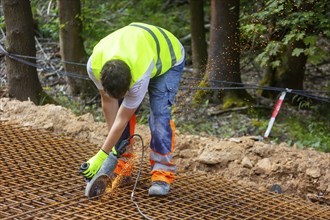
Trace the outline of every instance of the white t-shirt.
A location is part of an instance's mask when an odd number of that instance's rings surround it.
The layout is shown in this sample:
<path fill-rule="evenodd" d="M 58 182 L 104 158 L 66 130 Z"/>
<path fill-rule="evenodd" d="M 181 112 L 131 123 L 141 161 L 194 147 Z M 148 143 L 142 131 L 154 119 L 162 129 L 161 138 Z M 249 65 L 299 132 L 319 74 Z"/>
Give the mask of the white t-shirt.
<path fill-rule="evenodd" d="M 148 69 L 139 80 L 135 82 L 135 83 L 129 90 L 126 94 L 122 103 L 123 106 L 129 109 L 133 109 L 138 107 L 141 103 L 147 91 L 149 83 L 152 70 L 154 67 L 154 62 L 153 60 L 150 64 Z M 91 64 L 91 57 L 90 57 L 87 63 L 87 71 L 89 76 L 99 90 L 103 90 L 104 89 L 101 83 L 101 81 L 96 79 L 92 71 Z"/>

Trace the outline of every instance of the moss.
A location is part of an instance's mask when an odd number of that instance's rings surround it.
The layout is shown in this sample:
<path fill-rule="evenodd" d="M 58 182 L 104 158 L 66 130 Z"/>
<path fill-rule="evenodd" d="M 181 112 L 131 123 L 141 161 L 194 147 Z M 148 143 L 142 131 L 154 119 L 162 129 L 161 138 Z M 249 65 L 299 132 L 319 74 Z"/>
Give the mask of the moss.
<path fill-rule="evenodd" d="M 205 100 L 207 100 L 211 97 L 213 92 L 210 90 L 198 90 L 195 94 L 193 100 L 192 99 L 192 104 L 195 105 L 201 104 L 205 102 Z M 198 87 L 199 88 L 204 88 L 208 87 L 207 79 L 205 79 L 201 81 Z"/>
<path fill-rule="evenodd" d="M 255 119 L 253 119 L 252 118 L 251 123 L 254 127 L 261 128 L 263 127 L 265 123 L 263 121 Z"/>
<path fill-rule="evenodd" d="M 226 95 L 223 99 L 223 109 L 226 109 L 234 107 L 240 107 L 245 106 L 249 104 L 249 102 L 244 100 L 240 97 L 239 97 L 236 95 Z"/>

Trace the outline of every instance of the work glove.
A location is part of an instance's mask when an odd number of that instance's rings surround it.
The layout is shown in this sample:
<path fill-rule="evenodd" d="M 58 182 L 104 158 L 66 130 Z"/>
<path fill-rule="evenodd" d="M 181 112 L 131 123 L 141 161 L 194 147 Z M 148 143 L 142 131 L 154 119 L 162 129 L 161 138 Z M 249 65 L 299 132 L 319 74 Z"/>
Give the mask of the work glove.
<path fill-rule="evenodd" d="M 126 146 L 130 144 L 130 137 L 129 139 L 125 139 L 123 140 L 118 144 L 112 148 L 112 151 L 113 155 L 117 157 L 117 158 L 121 157 L 121 156 L 126 150 Z"/>
<path fill-rule="evenodd" d="M 97 173 L 105 159 L 108 157 L 108 154 L 106 153 L 101 149 L 98 153 L 91 158 L 86 162 L 82 164 L 78 172 L 84 176 L 86 180 L 89 180 Z M 126 151 L 126 146 L 130 144 L 130 139 L 124 139 L 118 144 L 112 148 L 112 152 L 111 153 L 118 158 Z"/>
<path fill-rule="evenodd" d="M 103 162 L 108 156 L 107 152 L 106 154 L 101 148 L 101 151 L 100 149 L 96 155 L 95 155 L 86 162 L 88 165 L 87 164 L 87 169 L 83 170 L 81 170 L 81 173 L 85 178 L 90 179 L 97 173 L 101 166 Z"/>

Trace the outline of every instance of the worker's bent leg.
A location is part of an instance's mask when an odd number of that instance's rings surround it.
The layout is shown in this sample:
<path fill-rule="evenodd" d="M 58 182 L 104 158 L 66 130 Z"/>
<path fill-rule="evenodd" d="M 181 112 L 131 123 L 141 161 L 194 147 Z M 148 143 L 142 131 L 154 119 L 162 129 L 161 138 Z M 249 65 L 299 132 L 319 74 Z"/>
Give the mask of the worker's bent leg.
<path fill-rule="evenodd" d="M 151 148 L 150 161 L 152 169 L 151 173 L 152 175 L 152 181 L 163 181 L 171 184 L 174 179 L 176 171 L 176 167 L 172 160 L 172 156 L 174 149 L 175 126 L 171 116 L 171 110 L 179 85 L 183 68 L 183 64 L 172 68 L 166 73 L 158 77 L 151 80 L 149 86 L 150 107 L 151 107 L 149 119 L 149 124 L 151 132 L 151 139 L 150 146 Z"/>
<path fill-rule="evenodd" d="M 153 124 L 151 129 L 152 137 L 150 145 L 151 145 L 150 162 L 152 169 L 151 173 L 152 175 L 152 182 L 157 181 L 163 181 L 171 184 L 174 180 L 175 175 L 176 171 L 176 167 L 172 160 L 172 156 L 174 151 L 174 144 L 175 128 L 174 124 L 172 120 L 168 120 L 164 118 L 158 117 L 155 118 L 154 116 L 150 115 L 149 122 Z M 159 122 L 162 123 L 161 121 L 166 121 L 170 123 L 170 126 L 160 125 Z M 165 130 L 158 129 L 162 126 Z"/>

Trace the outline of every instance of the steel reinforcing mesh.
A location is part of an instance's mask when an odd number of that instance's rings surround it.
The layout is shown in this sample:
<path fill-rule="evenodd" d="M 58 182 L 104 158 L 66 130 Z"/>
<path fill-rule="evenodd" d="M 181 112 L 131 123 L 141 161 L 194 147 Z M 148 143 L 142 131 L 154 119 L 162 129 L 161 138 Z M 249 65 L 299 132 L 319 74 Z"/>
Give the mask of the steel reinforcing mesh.
<path fill-rule="evenodd" d="M 86 184 L 78 172 L 79 165 L 98 151 L 98 147 L 85 142 L 47 131 L 39 130 L 0 122 L 0 147 L 1 151 L 0 164 L 1 177 L 0 192 L 0 219 L 144 219 L 130 199 L 133 185 L 119 188 L 105 194 L 101 200 L 89 200 L 83 195 Z M 150 182 L 147 160 L 146 157 L 142 172 L 134 197 L 143 213 L 153 219 L 262 219 L 266 220 L 283 219 L 330 219 L 330 207 L 316 204 L 300 199 L 245 187 L 219 177 L 211 177 L 194 174 L 179 174 L 171 189 L 170 195 L 163 198 L 148 197 L 147 193 Z M 139 159 L 135 161 L 133 176 L 136 177 Z"/>

